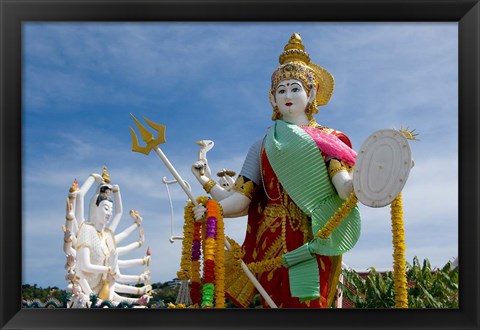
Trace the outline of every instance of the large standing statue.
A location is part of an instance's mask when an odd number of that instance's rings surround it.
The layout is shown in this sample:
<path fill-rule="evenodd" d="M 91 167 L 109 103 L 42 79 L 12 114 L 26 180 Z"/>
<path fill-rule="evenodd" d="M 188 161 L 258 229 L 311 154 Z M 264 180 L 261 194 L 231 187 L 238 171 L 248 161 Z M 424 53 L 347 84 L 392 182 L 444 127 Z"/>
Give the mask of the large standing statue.
<path fill-rule="evenodd" d="M 323 68 L 311 62 L 298 34 L 293 34 L 280 57 L 280 66 L 274 71 L 271 81 L 270 99 L 273 109 L 274 124 L 270 127 L 265 136 L 251 147 L 232 191 L 227 191 L 207 176 L 206 162 L 198 161 L 192 167 L 192 171 L 207 192 L 222 205 L 224 217 L 236 217 L 248 214 L 247 232 L 241 251 L 242 258 L 278 307 L 288 308 L 329 307 L 332 302 L 341 269 L 341 255 L 354 246 L 360 235 L 360 216 L 356 206 L 327 239 L 314 238 L 314 233 L 327 222 L 353 190 L 352 175 L 356 154 L 351 148 L 351 142 L 343 133 L 318 124 L 312 116 L 319 111 L 317 107 L 328 103 L 334 88 L 333 76 Z M 225 282 L 227 296 L 239 306 L 246 308 L 257 291 L 240 267 L 227 267 Z M 197 220 L 202 218 L 205 209 L 201 204 L 194 208 Z"/>
<path fill-rule="evenodd" d="M 73 302 L 71 307 L 88 307 L 91 293 L 97 295 L 100 300 L 108 300 L 115 304 L 122 302 L 134 303 L 145 302 L 152 286 L 148 285 L 137 287 L 125 283 L 144 283 L 148 281 L 150 276 L 149 271 L 145 271 L 138 275 L 123 275 L 119 269 L 150 264 L 150 258 L 148 254 L 142 259 L 119 260 L 118 257 L 142 246 L 144 239 L 144 233 L 141 225 L 143 220 L 138 211 L 129 211 L 134 223 L 119 234 L 114 234 L 122 216 L 123 210 L 119 185 L 110 185 L 110 179 L 105 167 L 102 175 L 92 173 L 80 189 L 75 181 L 70 190 L 67 207 L 66 223 L 64 227 L 64 251 L 67 257 L 67 279 L 69 283 L 68 289 L 73 293 Z M 98 185 L 97 190 L 90 203 L 88 220 L 84 220 L 84 197 L 95 181 Z M 139 227 L 139 240 L 124 246 L 117 246 L 121 241 L 127 237 Z M 119 295 L 118 293 L 124 293 L 138 296 L 138 298 L 130 298 Z"/>

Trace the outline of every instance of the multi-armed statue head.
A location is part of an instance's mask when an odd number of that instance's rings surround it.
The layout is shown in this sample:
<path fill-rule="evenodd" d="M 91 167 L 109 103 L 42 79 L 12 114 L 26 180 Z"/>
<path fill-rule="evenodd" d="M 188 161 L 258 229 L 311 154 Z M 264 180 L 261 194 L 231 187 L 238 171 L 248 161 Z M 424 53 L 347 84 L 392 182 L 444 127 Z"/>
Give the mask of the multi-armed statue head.
<path fill-rule="evenodd" d="M 97 193 L 93 197 L 90 203 L 89 208 L 89 221 L 93 224 L 100 229 L 108 224 L 113 214 L 113 200 L 111 194 L 112 187 L 109 174 L 108 174 L 106 166 L 103 166 L 102 174 L 103 182 L 97 189 Z"/>

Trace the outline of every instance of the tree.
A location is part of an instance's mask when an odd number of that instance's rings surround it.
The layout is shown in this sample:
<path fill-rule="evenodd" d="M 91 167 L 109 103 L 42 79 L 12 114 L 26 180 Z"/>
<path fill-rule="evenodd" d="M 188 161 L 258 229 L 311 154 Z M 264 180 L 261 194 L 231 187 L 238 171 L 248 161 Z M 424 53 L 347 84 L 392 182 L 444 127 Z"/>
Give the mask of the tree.
<path fill-rule="evenodd" d="M 432 269 L 429 260 L 425 259 L 422 267 L 417 257 L 415 257 L 412 265 L 407 263 L 408 300 L 409 308 L 458 308 L 458 268 L 452 269 L 452 263 L 448 262 L 442 269 Z M 345 279 L 346 284 L 338 284 L 344 296 L 352 302 L 355 308 L 393 308 L 395 305 L 395 296 L 392 272 L 379 273 L 374 268 L 370 268 L 370 272 L 364 279 L 353 270 L 343 270 L 342 273 Z"/>

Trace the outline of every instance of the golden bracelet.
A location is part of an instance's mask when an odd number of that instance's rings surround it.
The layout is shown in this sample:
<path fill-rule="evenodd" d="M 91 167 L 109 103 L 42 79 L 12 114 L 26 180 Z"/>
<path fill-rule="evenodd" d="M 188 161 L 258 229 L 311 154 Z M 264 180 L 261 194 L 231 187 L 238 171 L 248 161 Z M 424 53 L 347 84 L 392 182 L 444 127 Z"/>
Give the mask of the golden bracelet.
<path fill-rule="evenodd" d="M 67 243 L 71 243 L 73 241 L 71 237 L 67 240 L 64 239 L 64 242 Z"/>
<path fill-rule="evenodd" d="M 140 245 L 138 246 L 141 247 L 143 243 L 140 239 L 136 242 Z"/>
<path fill-rule="evenodd" d="M 207 181 L 203 186 L 203 187 L 206 192 L 206 193 L 210 193 L 210 192 L 212 189 L 217 183 L 211 179 Z"/>
<path fill-rule="evenodd" d="M 345 170 L 341 162 L 335 159 L 331 159 L 330 162 L 328 169 L 329 174 L 330 178 L 332 178 L 338 173 L 344 170 Z"/>
<path fill-rule="evenodd" d="M 242 176 L 239 176 L 236 180 L 234 184 L 234 190 L 241 194 L 245 196 L 249 199 L 252 200 L 253 196 L 253 193 L 255 189 L 255 185 L 254 185 L 253 181 L 247 180 Z"/>
<path fill-rule="evenodd" d="M 137 290 L 137 295 L 140 295 L 141 293 L 141 291 L 139 287 Z"/>

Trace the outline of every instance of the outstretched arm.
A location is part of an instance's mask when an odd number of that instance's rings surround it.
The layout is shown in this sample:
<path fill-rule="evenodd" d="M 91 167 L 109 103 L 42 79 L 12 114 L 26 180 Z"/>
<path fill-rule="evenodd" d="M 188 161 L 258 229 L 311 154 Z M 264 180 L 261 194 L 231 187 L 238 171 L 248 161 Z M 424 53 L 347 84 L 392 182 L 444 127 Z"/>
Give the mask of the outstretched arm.
<path fill-rule="evenodd" d="M 235 192 L 227 198 L 219 202 L 222 208 L 223 212 L 223 216 L 226 218 L 232 218 L 239 217 L 243 216 L 247 214 L 250 203 L 250 199 L 243 195 L 237 192 Z M 196 206 L 193 207 L 194 216 L 196 220 L 202 219 L 206 212 L 205 206 L 200 203 Z"/>
<path fill-rule="evenodd" d="M 126 302 L 130 304 L 136 303 L 138 302 L 138 298 L 131 298 L 122 296 L 114 292 L 112 296 L 114 302 Z M 115 290 L 119 290 L 117 287 L 118 284 L 115 285 Z M 118 291 L 120 292 L 122 291 Z"/>
<path fill-rule="evenodd" d="M 70 193 L 68 199 L 67 197 L 66 212 L 66 229 L 73 233 L 77 233 L 81 222 L 78 221 L 75 216 L 75 208 L 74 210 L 76 196 L 75 193 Z"/>
<path fill-rule="evenodd" d="M 140 238 L 137 242 L 134 242 L 122 247 L 117 247 L 117 251 L 119 256 L 124 255 L 130 252 L 135 249 L 139 248 L 142 246 L 143 242 Z"/>
<path fill-rule="evenodd" d="M 150 264 L 151 256 L 145 256 L 145 257 L 137 259 L 119 260 L 118 259 L 118 264 L 119 268 L 127 268 L 131 267 L 147 265 L 148 267 Z"/>
<path fill-rule="evenodd" d="M 64 234 L 64 251 L 66 255 L 71 255 L 76 256 L 76 251 L 71 247 L 76 246 L 76 237 L 74 233 L 78 231 L 77 223 L 72 209 L 72 205 L 69 199 L 67 199 L 66 218 L 66 223 L 62 227 Z"/>
<path fill-rule="evenodd" d="M 206 176 L 201 174 L 198 167 L 192 165 L 192 172 L 197 179 L 212 196 L 215 200 L 219 201 L 223 209 L 224 217 L 239 217 L 247 214 L 248 210 L 256 185 L 261 179 L 260 174 L 260 156 L 262 147 L 263 139 L 260 139 L 250 147 L 241 171 L 233 189 L 229 192 L 218 185 L 212 183 Z M 202 206 L 193 208 L 196 216 L 200 214 Z"/>
<path fill-rule="evenodd" d="M 121 242 L 124 239 L 130 235 L 136 228 L 140 226 L 143 220 L 138 211 L 132 209 L 129 213 L 133 220 L 134 220 L 134 224 L 128 227 L 123 231 L 117 235 L 115 235 L 115 239 L 117 243 Z"/>
<path fill-rule="evenodd" d="M 143 283 L 149 280 L 150 278 L 150 271 L 145 271 L 143 272 L 139 275 L 126 275 L 122 274 L 117 271 L 117 275 L 116 273 L 115 279 L 117 282 L 126 283 Z"/>
<path fill-rule="evenodd" d="M 115 291 L 118 292 L 136 295 L 143 295 L 147 293 L 152 290 L 152 286 L 151 285 L 147 285 L 142 287 L 136 287 L 128 285 L 119 284 L 115 284 Z M 137 299 L 135 299 L 136 303 Z"/>
<path fill-rule="evenodd" d="M 76 196 L 75 213 L 75 217 L 79 226 L 84 220 L 84 197 L 91 187 L 95 182 L 102 183 L 104 179 L 100 175 L 96 173 L 92 173 L 87 179 L 78 191 L 74 192 Z"/>
<path fill-rule="evenodd" d="M 113 195 L 114 195 L 115 205 L 115 215 L 111 223 L 108 227 L 114 233 L 119 223 L 123 213 L 122 198 L 121 199 L 120 189 L 118 185 L 114 185 L 112 189 Z"/>
<path fill-rule="evenodd" d="M 139 227 L 139 224 L 136 224 L 136 223 L 128 227 L 123 231 L 115 236 L 115 240 L 118 244 L 119 243 L 131 234 L 135 229 Z"/>
<path fill-rule="evenodd" d="M 219 185 L 208 176 L 206 175 L 207 171 L 205 169 L 208 165 L 202 161 L 198 161 L 192 165 L 192 172 L 207 193 L 209 193 L 215 201 L 220 201 L 230 196 L 232 192 L 224 188 Z M 202 168 L 203 170 L 205 174 L 202 174 Z"/>
<path fill-rule="evenodd" d="M 230 196 L 219 202 L 222 207 L 223 211 L 223 216 L 228 218 L 239 217 L 243 216 L 247 214 L 250 203 L 250 199 L 243 195 L 237 192 L 235 192 Z"/>
<path fill-rule="evenodd" d="M 68 229 L 63 224 L 62 229 L 64 233 L 64 246 L 63 248 L 66 255 L 72 255 L 74 258 L 76 255 L 76 250 L 71 247 L 75 245 L 76 245 L 76 238 L 74 234 Z"/>

